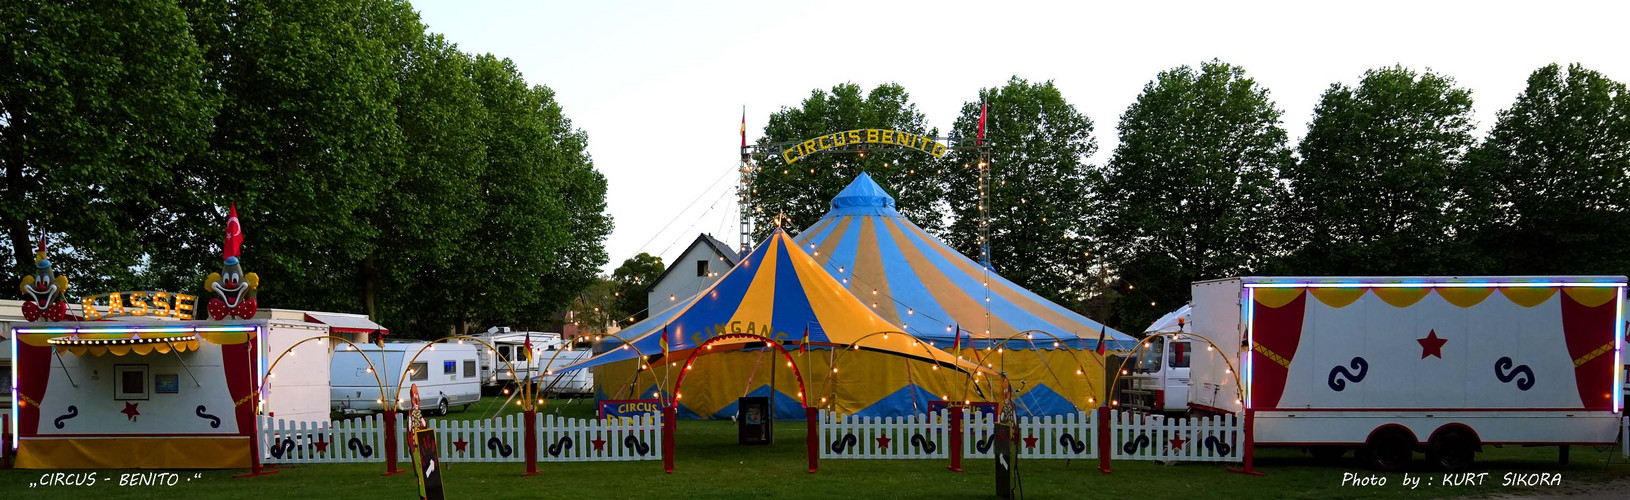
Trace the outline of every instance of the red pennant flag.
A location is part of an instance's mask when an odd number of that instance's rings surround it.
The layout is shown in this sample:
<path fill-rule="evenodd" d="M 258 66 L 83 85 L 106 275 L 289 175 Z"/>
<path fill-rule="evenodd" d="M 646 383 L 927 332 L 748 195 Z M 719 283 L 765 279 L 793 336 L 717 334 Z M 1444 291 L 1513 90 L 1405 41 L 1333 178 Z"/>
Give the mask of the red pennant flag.
<path fill-rule="evenodd" d="M 806 324 L 803 335 L 802 344 L 800 347 L 800 353 L 807 353 L 808 348 L 809 344 L 809 329 Z"/>
<path fill-rule="evenodd" d="M 383 349 L 384 345 L 384 336 L 380 330 L 376 329 L 373 333 L 373 338 L 375 345 L 382 349 Z"/>
<path fill-rule="evenodd" d="M 977 136 L 978 140 L 977 144 L 982 145 L 985 135 L 987 112 L 987 104 L 982 100 L 981 109 L 981 114 L 979 119 Z"/>
<path fill-rule="evenodd" d="M 663 357 L 664 359 L 668 358 L 670 346 L 668 338 L 668 331 L 666 325 L 659 339 Z"/>
<path fill-rule="evenodd" d="M 235 208 L 235 202 L 230 206 L 229 217 L 226 225 L 224 242 L 223 247 L 223 260 L 238 256 L 243 238 L 241 227 Z"/>
<path fill-rule="evenodd" d="M 1106 337 L 1107 335 L 1106 328 L 1102 324 L 1096 350 L 1097 354 L 1101 356 L 1106 353 Z"/>
<path fill-rule="evenodd" d="M 741 147 L 744 148 L 746 147 L 746 140 L 745 133 L 746 129 L 745 110 L 745 105 L 743 109 L 742 119 L 740 133 L 741 131 Z"/>
<path fill-rule="evenodd" d="M 954 327 L 954 337 L 953 346 L 951 353 L 955 356 L 961 357 L 960 348 L 960 340 L 962 332 L 958 323 Z"/>

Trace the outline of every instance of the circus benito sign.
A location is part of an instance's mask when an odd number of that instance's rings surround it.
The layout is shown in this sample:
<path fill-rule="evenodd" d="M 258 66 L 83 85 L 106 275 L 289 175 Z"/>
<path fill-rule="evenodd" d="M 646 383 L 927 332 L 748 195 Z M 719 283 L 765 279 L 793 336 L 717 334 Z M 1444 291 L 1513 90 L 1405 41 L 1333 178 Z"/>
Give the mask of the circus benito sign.
<path fill-rule="evenodd" d="M 944 156 L 948 148 L 947 144 L 936 137 L 889 129 L 856 129 L 824 135 L 798 143 L 794 143 L 780 153 L 782 158 L 788 164 L 794 163 L 811 154 L 834 149 L 845 150 L 867 145 L 886 145 L 919 150 L 938 158 Z"/>

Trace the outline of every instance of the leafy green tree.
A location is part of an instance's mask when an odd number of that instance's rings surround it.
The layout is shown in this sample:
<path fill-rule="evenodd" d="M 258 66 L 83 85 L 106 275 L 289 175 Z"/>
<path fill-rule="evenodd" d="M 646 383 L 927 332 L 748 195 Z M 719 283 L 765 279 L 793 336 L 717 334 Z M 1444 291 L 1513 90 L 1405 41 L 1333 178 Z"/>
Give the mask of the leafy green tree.
<path fill-rule="evenodd" d="M 811 226 L 829 209 L 831 199 L 863 171 L 896 196 L 898 210 L 926 229 L 937 232 L 941 216 L 939 203 L 944 197 L 945 185 L 936 172 L 936 163 L 929 153 L 884 145 L 843 151 L 833 150 L 808 155 L 789 164 L 779 153 L 799 142 L 843 131 L 868 128 L 900 130 L 918 135 L 937 136 L 939 131 L 927 127 L 923 116 L 909 99 L 909 94 L 897 84 L 884 84 L 863 95 L 861 88 L 851 82 L 832 87 L 831 92 L 815 89 L 799 108 L 785 108 L 772 114 L 758 143 L 759 150 L 770 153 L 758 159 L 758 169 L 752 176 L 755 206 L 755 239 L 763 239 L 775 228 L 775 217 L 785 214 L 785 226 L 794 231 Z"/>
<path fill-rule="evenodd" d="M 1630 251 L 1621 236 L 1630 232 L 1630 95 L 1624 84 L 1576 64 L 1564 68 L 1552 63 L 1531 73 L 1526 88 L 1509 109 L 1501 111 L 1487 139 L 1470 154 L 1471 162 L 1484 181 L 1479 202 L 1489 208 L 1487 229 L 1481 239 L 1486 251 L 1498 257 L 1492 272 L 1514 274 L 1623 274 L 1630 265 Z"/>
<path fill-rule="evenodd" d="M 204 62 L 188 27 L 186 13 L 172 0 L 125 0 L 105 2 L 8 2 L 0 8 L 0 171 L 0 225 L 14 270 L 32 272 L 34 244 L 42 237 L 50 239 L 52 261 L 75 283 L 75 292 L 96 292 L 136 285 L 142 254 L 167 250 L 154 244 L 155 235 L 174 230 L 167 206 L 178 200 L 171 193 L 191 185 L 178 177 L 176 167 L 186 156 L 201 150 L 216 105 L 203 88 Z"/>
<path fill-rule="evenodd" d="M 625 318 L 619 318 L 616 311 L 618 298 L 614 295 L 620 284 L 615 280 L 598 277 L 595 282 L 581 291 L 567 306 L 567 320 L 576 325 L 581 335 L 597 335 L 607 333 L 609 325 L 616 324 L 626 325 Z"/>
<path fill-rule="evenodd" d="M 952 130 L 957 137 L 977 137 L 982 102 L 988 103 L 986 140 L 990 141 L 990 245 L 992 266 L 1000 275 L 1046 298 L 1062 304 L 1074 304 L 1084 299 L 1089 263 L 1089 214 L 1095 209 L 1090 183 L 1095 172 L 1085 161 L 1097 150 L 1092 121 L 1066 102 L 1052 82 L 1031 83 L 1014 76 L 1003 87 L 980 90 L 979 99 L 964 104 Z M 946 199 L 954 219 L 944 237 L 957 249 L 978 262 L 980 254 L 979 168 L 982 161 L 980 150 L 959 148 L 942 161 L 950 194 Z"/>
<path fill-rule="evenodd" d="M 1275 251 L 1277 208 L 1284 194 L 1277 177 L 1292 161 L 1279 111 L 1264 90 L 1239 67 L 1214 60 L 1196 70 L 1186 65 L 1159 73 L 1119 119 L 1120 141 L 1097 186 L 1102 250 L 1125 285 L 1117 308 L 1120 326 L 1137 329 L 1187 300 L 1191 281 L 1245 274 Z"/>
<path fill-rule="evenodd" d="M 1367 71 L 1355 89 L 1336 82 L 1322 95 L 1306 137 L 1299 145 L 1301 160 L 1284 171 L 1294 194 L 1288 208 L 1298 230 L 1291 233 L 1302 246 L 1290 261 L 1298 273 L 1329 275 L 1464 274 L 1465 250 L 1455 251 L 1448 246 L 1463 229 L 1455 207 L 1468 179 L 1461 159 L 1472 142 L 1471 92 L 1454 86 L 1452 79 L 1429 71 L 1421 74 L 1399 66 Z"/>
<path fill-rule="evenodd" d="M 641 253 L 624 261 L 613 273 L 613 280 L 617 285 L 613 293 L 615 297 L 613 311 L 619 323 L 626 324 L 648 317 L 650 312 L 647 308 L 648 303 L 646 290 L 666 269 L 661 258 L 642 251 Z"/>

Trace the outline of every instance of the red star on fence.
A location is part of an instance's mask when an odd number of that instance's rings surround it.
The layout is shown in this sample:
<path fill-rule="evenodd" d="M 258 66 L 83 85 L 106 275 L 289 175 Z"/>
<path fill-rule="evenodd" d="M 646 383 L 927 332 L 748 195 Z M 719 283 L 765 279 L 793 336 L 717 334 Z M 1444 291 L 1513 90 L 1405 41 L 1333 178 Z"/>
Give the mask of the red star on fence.
<path fill-rule="evenodd" d="M 1032 435 L 1027 435 L 1023 440 L 1025 443 L 1026 448 L 1035 448 L 1038 439 Z"/>
<path fill-rule="evenodd" d="M 599 451 L 603 450 L 604 446 L 607 442 L 603 437 L 597 436 L 595 439 L 590 441 L 593 445 L 595 451 Z"/>
<path fill-rule="evenodd" d="M 1180 437 L 1173 437 L 1170 441 L 1173 450 L 1182 450 L 1183 445 L 1188 441 Z"/>
<path fill-rule="evenodd" d="M 1425 359 L 1428 356 L 1435 356 L 1442 359 L 1441 347 L 1447 342 L 1447 339 L 1436 337 L 1435 329 L 1429 331 L 1428 337 L 1417 339 L 1417 342 L 1421 345 L 1422 349 L 1421 359 Z"/>
<path fill-rule="evenodd" d="M 313 442 L 317 452 L 320 453 L 326 453 L 326 449 L 330 443 L 325 440 L 323 435 L 318 435 L 317 440 Z"/>
<path fill-rule="evenodd" d="M 140 415 L 138 408 L 139 403 L 132 403 L 126 402 L 124 409 L 119 412 L 125 414 L 126 414 L 129 421 L 134 421 L 138 415 Z"/>
<path fill-rule="evenodd" d="M 879 448 L 887 448 L 892 439 L 886 436 L 880 436 L 876 438 Z"/>
<path fill-rule="evenodd" d="M 465 440 L 463 436 L 460 436 L 458 440 L 453 443 L 459 455 L 464 453 L 469 442 Z"/>

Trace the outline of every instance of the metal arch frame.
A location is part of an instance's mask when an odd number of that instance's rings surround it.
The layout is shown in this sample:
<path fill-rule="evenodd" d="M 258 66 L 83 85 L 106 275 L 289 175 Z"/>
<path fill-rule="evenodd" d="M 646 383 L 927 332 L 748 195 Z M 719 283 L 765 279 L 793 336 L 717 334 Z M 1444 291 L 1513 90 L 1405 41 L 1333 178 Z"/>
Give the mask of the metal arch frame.
<path fill-rule="evenodd" d="M 294 349 L 307 342 L 315 340 L 319 341 L 331 339 L 348 344 L 352 349 L 360 352 L 358 345 L 342 337 L 331 335 L 324 335 L 305 338 L 292 345 L 277 356 L 267 370 L 266 374 L 257 390 L 264 395 L 267 384 L 271 384 L 271 379 L 275 377 L 275 369 L 277 365 L 284 357 L 292 354 Z M 374 375 L 380 395 L 381 410 L 385 409 L 385 390 L 378 368 L 374 366 L 367 356 L 363 354 L 363 358 L 368 365 L 370 373 Z M 261 414 L 262 408 L 256 408 L 256 415 Z"/>
<path fill-rule="evenodd" d="M 849 351 L 860 350 L 862 341 L 875 336 L 881 336 L 886 339 L 888 335 L 893 334 L 905 335 L 913 340 L 915 346 L 922 346 L 933 362 L 933 369 L 937 371 L 939 366 L 948 362 L 955 372 L 957 367 L 955 359 L 961 357 L 952 352 L 953 359 L 946 361 L 942 361 L 934 353 L 933 344 L 909 333 L 896 330 L 887 330 L 867 334 L 846 345 L 835 345 L 832 352 L 829 356 L 829 363 L 831 370 L 828 374 L 828 397 L 822 397 L 821 406 L 829 408 L 831 404 L 835 404 L 835 396 L 838 383 L 835 373 L 839 373 L 840 361 L 841 357 Z M 965 397 L 969 383 L 976 383 L 973 379 L 982 377 L 979 367 L 963 384 Z M 996 374 L 1006 383 L 1006 377 L 1004 373 L 997 372 Z"/>
<path fill-rule="evenodd" d="M 777 341 L 755 334 L 740 334 L 732 333 L 709 338 L 700 345 L 692 349 L 685 362 L 685 366 L 681 369 L 672 392 L 673 398 L 666 400 L 669 405 L 677 405 L 677 401 L 682 398 L 682 383 L 687 373 L 692 370 L 694 360 L 705 350 L 710 350 L 713 344 L 722 340 L 731 340 L 750 339 L 760 341 L 774 348 L 781 353 L 794 373 L 799 385 L 799 395 L 800 402 L 804 407 L 808 408 L 807 386 L 789 351 Z M 773 385 L 770 390 L 774 391 Z"/>
<path fill-rule="evenodd" d="M 1231 375 L 1236 383 L 1236 394 L 1242 405 L 1244 394 L 1238 369 L 1233 364 L 1223 352 L 1222 348 L 1206 337 L 1195 333 L 1179 332 L 1167 332 L 1150 335 L 1139 342 L 1139 348 L 1149 346 L 1150 339 L 1162 337 L 1174 337 L 1179 336 L 1192 337 L 1205 341 L 1208 346 L 1208 352 L 1212 352 L 1221 357 L 1227 367 L 1227 373 Z M 1111 389 L 1118 387 L 1118 380 L 1123 375 L 1128 374 L 1125 370 L 1126 363 L 1131 360 L 1133 356 L 1127 356 L 1122 362 L 1118 368 L 1112 375 L 1109 385 Z M 1112 393 L 1111 406 L 1118 406 L 1118 398 L 1114 398 Z"/>
<path fill-rule="evenodd" d="M 412 358 L 404 362 L 404 368 L 410 367 L 424 351 L 432 348 L 435 344 L 454 339 L 463 340 L 473 340 L 496 352 L 495 346 L 479 338 L 466 335 L 453 335 L 436 339 L 428 342 L 417 351 Z M 399 411 L 401 402 L 400 395 L 402 384 L 406 382 L 405 377 L 399 377 L 395 390 L 396 400 L 392 405 L 392 410 Z M 529 411 L 534 410 L 529 393 L 522 409 Z M 503 359 L 512 377 L 514 377 L 514 365 L 509 359 Z"/>
<path fill-rule="evenodd" d="M 1034 341 L 1033 335 L 1039 333 L 1050 336 L 1060 349 L 1067 351 L 1077 367 L 1076 375 L 1081 376 L 1088 385 L 1093 394 L 1096 394 L 1097 388 L 1086 375 L 1086 365 L 1080 361 L 1078 351 L 1069 345 L 1068 341 L 1048 331 L 1036 329 L 1032 329 L 1014 333 L 1003 339 L 995 341 L 997 345 L 994 352 L 988 347 L 982 351 L 986 354 L 978 355 L 981 350 L 975 349 L 976 355 L 974 360 L 975 364 L 984 364 L 992 354 L 1002 355 L 1006 344 L 1023 335 L 1042 362 L 1044 366 L 1048 366 L 1049 373 L 1056 382 L 1063 384 L 1062 380 L 1051 369 L 1047 364 L 1044 358 L 1040 358 L 1042 349 L 1037 347 Z M 1094 408 L 1098 404 L 1094 396 L 1089 396 L 1087 400 L 1088 405 L 1081 408 Z M 1100 358 L 1091 358 L 1100 365 L 1100 369 L 1107 367 Z M 963 395 L 966 400 L 967 393 L 965 386 Z M 1006 356 L 999 356 L 1005 361 Z M 996 368 L 988 365 L 987 368 Z M 1005 379 L 1005 370 L 1001 370 L 1004 374 Z"/>
<path fill-rule="evenodd" d="M 632 381 L 628 383 L 637 390 L 638 378 L 642 372 L 649 371 L 649 362 L 645 359 L 646 355 L 629 339 L 623 337 L 615 333 L 603 333 L 595 335 L 597 336 L 614 338 L 622 342 L 622 345 L 615 348 L 625 350 L 630 349 L 634 350 L 637 357 L 630 361 L 635 361 L 636 365 L 632 377 Z M 666 377 L 658 378 L 653 372 L 652 377 L 656 379 L 655 383 L 658 393 L 658 399 L 662 399 L 661 394 L 663 390 L 662 383 L 665 382 Z M 563 371 L 574 371 L 584 369 L 582 368 L 574 368 L 572 369 Z M 553 375 L 552 369 L 549 374 Z"/>

